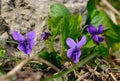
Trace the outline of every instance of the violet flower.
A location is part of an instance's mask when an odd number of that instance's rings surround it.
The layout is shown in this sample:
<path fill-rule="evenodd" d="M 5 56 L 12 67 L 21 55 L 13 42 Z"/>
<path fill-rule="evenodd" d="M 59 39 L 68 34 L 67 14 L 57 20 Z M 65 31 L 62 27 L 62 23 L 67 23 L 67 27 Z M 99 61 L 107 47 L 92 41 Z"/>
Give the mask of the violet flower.
<path fill-rule="evenodd" d="M 12 34 L 12 35 L 14 39 L 15 40 L 19 42 L 18 47 L 18 49 L 22 51 L 26 54 L 29 55 L 32 51 L 33 48 L 35 44 L 34 40 L 36 36 L 36 35 L 35 31 L 31 31 L 27 33 L 26 37 L 23 36 L 23 35 L 16 31 L 15 30 Z"/>
<path fill-rule="evenodd" d="M 89 25 L 87 29 L 90 34 L 91 34 L 92 38 L 98 46 L 99 44 L 99 43 L 104 41 L 104 39 L 101 34 L 102 34 L 104 28 L 103 25 L 99 25 L 98 27 L 98 31 L 94 26 L 90 25 Z"/>
<path fill-rule="evenodd" d="M 80 41 L 76 43 L 72 38 L 67 38 L 66 42 L 67 44 L 70 48 L 67 52 L 67 57 L 73 61 L 74 63 L 78 63 L 79 62 L 79 58 L 81 55 L 81 50 L 80 50 L 83 46 L 84 45 L 86 44 L 86 36 L 83 36 Z"/>
<path fill-rule="evenodd" d="M 42 36 L 41 34 L 40 40 L 47 40 L 50 35 L 51 37 L 51 34 L 47 32 L 43 32 Z"/>

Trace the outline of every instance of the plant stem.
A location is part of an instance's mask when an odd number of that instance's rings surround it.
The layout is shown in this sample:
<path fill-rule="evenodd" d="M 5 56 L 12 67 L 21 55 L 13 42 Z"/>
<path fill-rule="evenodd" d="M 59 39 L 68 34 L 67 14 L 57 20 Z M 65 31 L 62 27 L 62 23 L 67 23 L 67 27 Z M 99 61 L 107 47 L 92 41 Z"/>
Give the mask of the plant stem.
<path fill-rule="evenodd" d="M 52 52 L 54 51 L 54 37 L 52 37 L 48 40 L 46 40 L 46 44 L 50 45 L 49 46 L 49 50 L 47 51 Z"/>
<path fill-rule="evenodd" d="M 17 58 L 5 57 L 0 57 L 2 59 L 8 59 L 18 61 L 21 60 Z"/>
<path fill-rule="evenodd" d="M 97 56 L 97 53 L 96 53 L 89 55 L 89 56 L 82 60 L 78 63 L 72 67 L 64 71 L 52 76 L 49 78 L 41 80 L 42 81 L 51 81 L 56 78 L 60 78 L 61 76 L 61 78 L 65 76 L 66 75 L 79 67 L 80 67 L 87 62 L 92 59 L 96 56 Z"/>
<path fill-rule="evenodd" d="M 66 34 L 62 34 L 61 44 L 62 46 L 61 56 L 63 61 L 65 61 L 66 58 L 65 55 L 66 57 L 65 53 L 66 55 L 65 50 L 65 39 L 64 35 Z"/>
<path fill-rule="evenodd" d="M 18 42 L 10 40 L 5 41 L 8 43 L 17 44 L 18 44 Z"/>
<path fill-rule="evenodd" d="M 51 39 L 50 44 L 50 52 L 53 52 L 54 50 L 54 46 L 53 39 Z"/>

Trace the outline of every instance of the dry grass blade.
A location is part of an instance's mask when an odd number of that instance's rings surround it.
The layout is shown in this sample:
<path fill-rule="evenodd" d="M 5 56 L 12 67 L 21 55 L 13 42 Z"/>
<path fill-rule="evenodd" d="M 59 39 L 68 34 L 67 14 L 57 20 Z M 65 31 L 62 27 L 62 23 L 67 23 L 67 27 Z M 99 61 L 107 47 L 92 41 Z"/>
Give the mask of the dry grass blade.
<path fill-rule="evenodd" d="M 45 64 L 49 66 L 55 70 L 55 71 L 59 72 L 61 70 L 55 66 L 47 61 L 41 58 L 38 58 L 34 57 L 33 60 L 36 60 Z"/>
<path fill-rule="evenodd" d="M 120 12 L 115 9 L 107 0 L 102 0 L 103 3 L 110 9 L 115 13 L 120 16 Z"/>
<path fill-rule="evenodd" d="M 89 71 L 88 73 L 87 71 L 86 73 L 80 76 L 76 81 L 80 81 L 84 79 L 86 77 L 90 75 Z"/>
<path fill-rule="evenodd" d="M 111 76 L 114 81 L 118 81 L 117 80 L 113 74 L 111 73 L 108 74 Z"/>

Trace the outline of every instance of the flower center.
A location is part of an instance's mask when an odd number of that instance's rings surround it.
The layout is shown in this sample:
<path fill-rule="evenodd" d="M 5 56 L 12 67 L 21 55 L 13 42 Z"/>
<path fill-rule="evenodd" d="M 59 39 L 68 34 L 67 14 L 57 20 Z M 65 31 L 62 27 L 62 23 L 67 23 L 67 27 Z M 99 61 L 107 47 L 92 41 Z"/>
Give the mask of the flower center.
<path fill-rule="evenodd" d="M 26 38 L 25 40 L 25 44 L 27 47 L 28 43 L 28 40 Z"/>
<path fill-rule="evenodd" d="M 70 59 L 75 60 L 77 55 L 79 51 L 79 48 L 75 47 L 75 48 L 72 54 L 72 58 Z"/>
<path fill-rule="evenodd" d="M 79 50 L 79 48 L 75 47 L 74 51 L 72 52 L 76 54 Z"/>

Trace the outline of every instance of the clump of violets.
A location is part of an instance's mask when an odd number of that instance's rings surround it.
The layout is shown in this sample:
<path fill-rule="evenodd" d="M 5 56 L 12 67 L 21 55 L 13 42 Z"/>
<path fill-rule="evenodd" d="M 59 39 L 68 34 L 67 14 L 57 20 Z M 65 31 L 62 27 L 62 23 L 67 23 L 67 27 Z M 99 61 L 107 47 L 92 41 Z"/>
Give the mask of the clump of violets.
<path fill-rule="evenodd" d="M 12 35 L 15 41 L 16 40 L 19 44 L 18 45 L 18 49 L 24 52 L 25 54 L 29 55 L 31 53 L 33 48 L 35 44 L 35 41 L 34 40 L 36 36 L 36 32 L 35 31 L 31 31 L 27 33 L 26 37 L 23 36 L 23 35 L 16 31 L 13 31 Z"/>
<path fill-rule="evenodd" d="M 47 40 L 50 35 L 51 37 L 51 34 L 47 32 L 43 32 L 40 38 L 40 40 Z"/>
<path fill-rule="evenodd" d="M 67 52 L 67 57 L 73 61 L 74 63 L 78 63 L 79 61 L 79 59 L 81 55 L 81 49 L 86 43 L 86 36 L 83 36 L 79 42 L 75 42 L 72 38 L 67 38 L 66 42 L 69 47 L 69 48 Z"/>
<path fill-rule="evenodd" d="M 90 34 L 91 34 L 92 38 L 98 46 L 99 44 L 99 43 L 104 41 L 104 39 L 101 34 L 102 34 L 102 33 L 104 29 L 103 25 L 99 25 L 98 27 L 98 31 L 93 25 L 89 25 L 87 29 Z"/>

